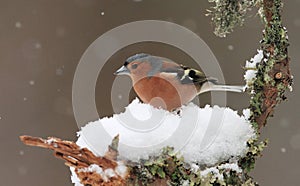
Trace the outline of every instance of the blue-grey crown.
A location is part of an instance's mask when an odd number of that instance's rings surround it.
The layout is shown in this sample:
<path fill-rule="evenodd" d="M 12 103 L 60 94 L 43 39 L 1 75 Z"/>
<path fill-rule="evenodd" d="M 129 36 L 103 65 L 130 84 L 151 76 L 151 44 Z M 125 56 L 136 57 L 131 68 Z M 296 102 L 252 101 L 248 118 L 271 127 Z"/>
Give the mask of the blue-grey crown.
<path fill-rule="evenodd" d="M 136 60 L 141 59 L 152 55 L 144 53 L 138 53 L 140 54 L 136 54 L 128 58 L 127 58 L 126 62 L 129 63 Z"/>

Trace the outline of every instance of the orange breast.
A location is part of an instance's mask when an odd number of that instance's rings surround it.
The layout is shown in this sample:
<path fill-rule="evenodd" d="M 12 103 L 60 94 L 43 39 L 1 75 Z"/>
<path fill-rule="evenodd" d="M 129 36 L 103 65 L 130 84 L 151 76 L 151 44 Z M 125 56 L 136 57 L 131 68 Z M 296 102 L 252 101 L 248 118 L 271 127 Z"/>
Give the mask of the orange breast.
<path fill-rule="evenodd" d="M 184 104 L 190 102 L 197 94 L 196 87 L 192 84 L 181 84 L 177 79 L 173 77 L 158 76 L 154 76 L 150 78 L 146 77 L 134 83 L 134 89 L 140 98 L 143 102 L 148 103 L 158 108 L 163 108 L 170 111 L 179 107 Z"/>

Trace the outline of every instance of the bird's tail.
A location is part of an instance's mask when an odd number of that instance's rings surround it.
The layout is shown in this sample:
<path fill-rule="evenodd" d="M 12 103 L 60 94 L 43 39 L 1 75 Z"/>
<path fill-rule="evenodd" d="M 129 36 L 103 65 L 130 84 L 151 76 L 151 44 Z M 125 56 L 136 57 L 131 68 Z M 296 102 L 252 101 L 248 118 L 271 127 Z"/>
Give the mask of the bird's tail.
<path fill-rule="evenodd" d="M 210 91 L 223 91 L 238 92 L 244 92 L 244 86 L 239 86 L 227 85 L 223 85 L 213 84 L 212 86 L 211 84 Z"/>

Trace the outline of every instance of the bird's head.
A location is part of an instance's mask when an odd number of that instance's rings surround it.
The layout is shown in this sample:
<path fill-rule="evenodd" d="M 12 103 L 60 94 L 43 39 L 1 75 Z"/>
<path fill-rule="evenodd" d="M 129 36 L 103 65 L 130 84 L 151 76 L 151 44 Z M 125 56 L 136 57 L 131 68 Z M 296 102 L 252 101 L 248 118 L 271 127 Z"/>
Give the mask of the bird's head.
<path fill-rule="evenodd" d="M 128 75 L 132 78 L 141 78 L 148 77 L 152 69 L 152 65 L 149 61 L 150 54 L 141 53 L 132 56 L 128 58 L 127 59 L 122 67 L 117 70 L 114 74 L 117 75 Z"/>

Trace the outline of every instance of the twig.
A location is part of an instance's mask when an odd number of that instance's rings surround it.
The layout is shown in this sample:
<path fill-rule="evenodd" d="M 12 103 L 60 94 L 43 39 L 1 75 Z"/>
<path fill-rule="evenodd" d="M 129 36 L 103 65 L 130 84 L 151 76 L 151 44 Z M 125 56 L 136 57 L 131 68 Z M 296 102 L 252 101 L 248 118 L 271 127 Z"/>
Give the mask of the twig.
<path fill-rule="evenodd" d="M 118 167 L 118 162 L 116 162 L 117 154 L 118 154 L 117 149 L 114 148 L 118 146 L 118 136 L 114 138 L 113 142 L 106 156 L 102 157 L 95 156 L 91 151 L 86 148 L 81 148 L 76 144 L 74 142 L 62 140 L 58 138 L 52 137 L 48 137 L 48 139 L 44 139 L 36 137 L 26 136 L 21 136 L 20 138 L 23 143 L 30 146 L 35 146 L 50 149 L 54 151 L 55 157 L 65 160 L 65 164 L 70 167 L 74 167 L 77 175 L 83 185 L 99 186 L 103 185 L 108 186 L 125 185 L 126 181 L 127 175 L 119 175 L 117 171 L 114 170 Z M 106 173 L 100 174 L 95 171 L 91 171 L 90 166 L 98 166 L 104 172 L 107 170 L 113 171 L 113 176 L 108 176 L 104 174 Z"/>

